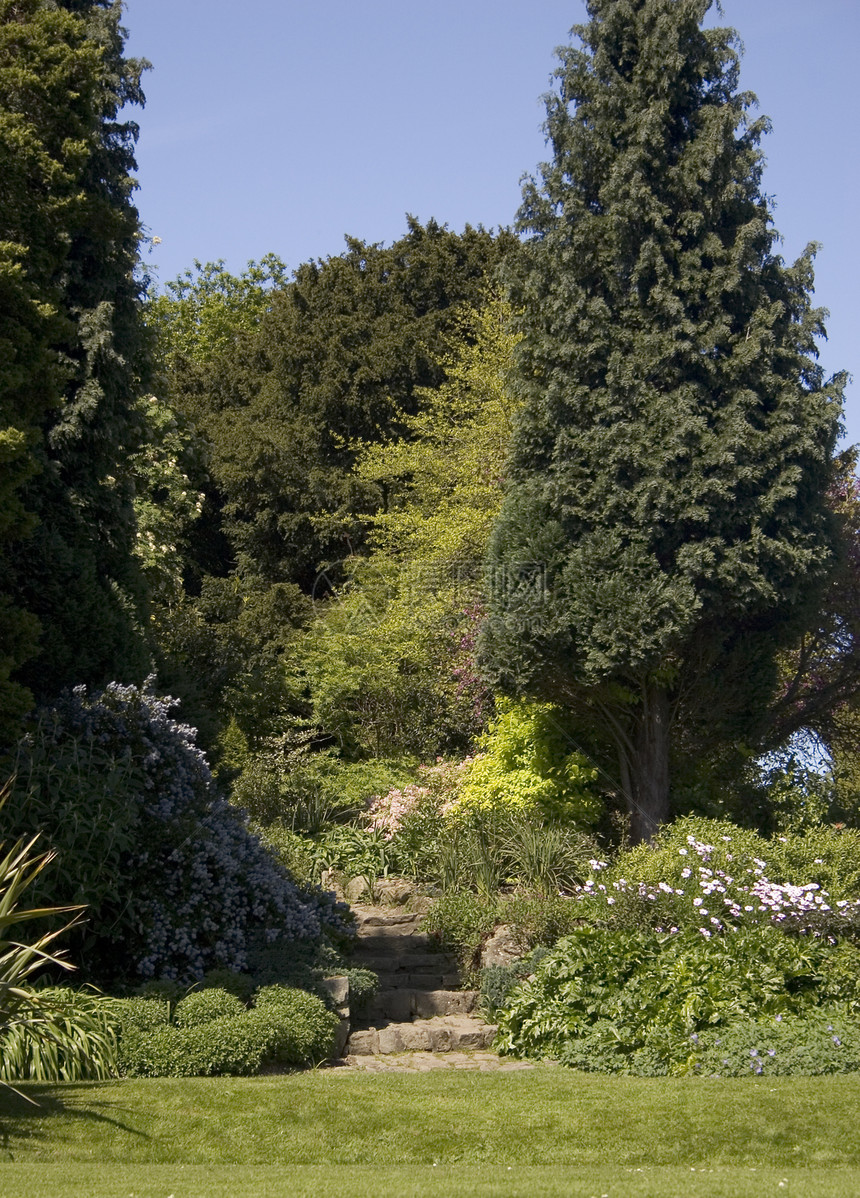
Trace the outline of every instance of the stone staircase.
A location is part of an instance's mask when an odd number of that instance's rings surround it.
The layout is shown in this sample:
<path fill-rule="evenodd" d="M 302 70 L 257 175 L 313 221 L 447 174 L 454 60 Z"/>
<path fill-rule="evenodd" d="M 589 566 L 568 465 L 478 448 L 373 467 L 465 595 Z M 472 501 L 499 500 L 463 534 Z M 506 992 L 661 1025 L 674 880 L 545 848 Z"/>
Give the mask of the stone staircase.
<path fill-rule="evenodd" d="M 365 1010 L 355 1015 L 345 1051 L 347 1058 L 402 1053 L 459 1053 L 485 1049 L 490 1046 L 497 1030 L 475 1014 L 479 992 L 459 989 L 460 979 L 455 958 L 432 949 L 429 937 L 419 930 L 423 914 L 402 909 L 353 905 L 357 921 L 358 939 L 351 963 L 356 967 L 370 969 L 379 974 L 380 988 Z"/>

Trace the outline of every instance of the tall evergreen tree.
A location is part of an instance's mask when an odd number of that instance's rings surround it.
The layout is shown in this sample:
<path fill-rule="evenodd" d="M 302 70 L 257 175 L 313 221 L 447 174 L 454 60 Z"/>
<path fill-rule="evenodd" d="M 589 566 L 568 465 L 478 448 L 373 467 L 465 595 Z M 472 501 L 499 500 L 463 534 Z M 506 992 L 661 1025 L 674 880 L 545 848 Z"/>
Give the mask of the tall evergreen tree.
<path fill-rule="evenodd" d="M 4 386 L 2 424 L 17 431 L 15 502 L 24 514 L 8 532 L 1 584 L 4 609 L 17 611 L 30 634 L 14 660 L 16 683 L 45 698 L 71 682 L 140 677 L 147 663 L 138 614 L 139 591 L 132 554 L 134 524 L 127 458 L 137 441 L 140 416 L 133 402 L 146 361 L 140 315 L 140 282 L 135 278 L 140 224 L 132 200 L 136 124 L 119 119 L 125 103 L 143 103 L 139 82 L 143 63 L 124 58 L 120 0 L 1 0 L 0 5 L 0 231 L 5 287 L 16 286 L 22 336 L 0 328 L 0 339 L 16 363 Z M 39 653 L 32 655 L 36 619 L 41 627 Z"/>
<path fill-rule="evenodd" d="M 755 745 L 776 683 L 778 652 L 809 623 L 837 557 L 837 532 L 825 502 L 840 423 L 843 375 L 825 381 L 814 350 L 824 314 L 811 306 L 813 246 L 790 268 L 778 256 L 769 202 L 760 189 L 763 159 L 758 147 L 768 122 L 749 116 L 755 97 L 738 91 L 737 39 L 732 30 L 701 27 L 713 0 L 588 0 L 589 23 L 573 30 L 580 43 L 563 48 L 545 123 L 553 157 L 525 187 L 518 228 L 530 236 L 512 284 L 514 308 L 522 312 L 515 385 L 525 404 L 512 465 L 512 485 L 495 532 L 490 557 L 507 583 L 497 587 L 484 637 L 483 654 L 493 680 L 510 691 L 554 698 L 579 712 L 592 744 L 612 746 L 613 761 L 603 760 L 627 800 L 634 839 L 649 838 L 670 813 L 671 756 L 721 737 Z M 527 585 L 520 563 L 544 562 L 546 589 Z"/>

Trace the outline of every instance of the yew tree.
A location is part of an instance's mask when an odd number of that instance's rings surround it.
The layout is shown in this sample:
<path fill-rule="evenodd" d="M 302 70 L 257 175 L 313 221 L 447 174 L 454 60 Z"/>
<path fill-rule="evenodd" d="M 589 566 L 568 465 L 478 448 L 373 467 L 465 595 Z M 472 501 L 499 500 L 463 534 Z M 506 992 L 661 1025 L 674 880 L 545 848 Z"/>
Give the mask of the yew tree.
<path fill-rule="evenodd" d="M 526 185 L 518 223 L 526 245 L 511 267 L 511 292 L 521 334 L 512 383 L 524 407 L 516 434 L 509 489 L 489 550 L 497 578 L 483 640 L 483 659 L 492 681 L 506 691 L 552 699 L 580 714 L 583 732 L 628 805 L 633 839 L 649 838 L 670 815 L 672 760 L 720 738 L 756 749 L 779 684 L 779 656 L 809 626 L 840 558 L 838 524 L 828 507 L 845 376 L 826 379 L 815 354 L 824 313 L 812 306 L 814 244 L 791 267 L 780 259 L 770 200 L 761 189 L 763 158 L 758 145 L 768 122 L 752 115 L 756 97 L 738 90 L 738 39 L 732 30 L 703 27 L 712 0 L 588 0 L 589 23 L 574 28 L 575 43 L 561 49 L 545 127 L 552 157 Z"/>

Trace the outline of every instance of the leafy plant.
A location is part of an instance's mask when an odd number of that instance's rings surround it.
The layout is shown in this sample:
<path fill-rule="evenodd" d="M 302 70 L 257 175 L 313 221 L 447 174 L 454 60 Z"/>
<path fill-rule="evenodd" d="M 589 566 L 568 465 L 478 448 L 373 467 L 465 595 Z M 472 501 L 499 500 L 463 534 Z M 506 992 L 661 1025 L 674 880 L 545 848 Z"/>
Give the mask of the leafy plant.
<path fill-rule="evenodd" d="M 512 993 L 500 1018 L 499 1046 L 504 1050 L 524 1055 L 551 1056 L 580 1068 L 596 1068 L 608 1072 L 682 1072 L 691 1067 L 697 1037 L 708 1028 L 729 1027 L 741 1020 L 811 1011 L 820 1003 L 829 944 L 820 940 L 798 941 L 769 926 L 707 939 L 693 932 L 678 935 L 613 931 L 585 926 L 559 942 L 539 966 L 533 980 L 523 982 Z"/>
<path fill-rule="evenodd" d="M 597 773 L 581 754 L 573 750 L 568 731 L 569 718 L 563 710 L 552 705 L 498 698 L 496 703 L 498 714 L 479 743 L 483 752 L 472 761 L 459 793 L 457 805 L 465 809 L 496 810 L 529 816 L 537 822 L 548 820 L 569 822 L 586 827 L 591 826 L 601 813 L 602 804 L 594 785 Z"/>
<path fill-rule="evenodd" d="M 176 1007 L 174 1017 L 176 1025 L 180 1027 L 196 1027 L 218 1018 L 239 1015 L 246 1009 L 244 1003 L 235 995 L 224 989 L 214 987 L 195 991 L 187 995 Z"/>
<path fill-rule="evenodd" d="M 46 966 L 72 970 L 62 951 L 53 951 L 54 941 L 72 925 L 45 932 L 27 945 L 11 935 L 23 924 L 69 913 L 74 907 L 22 907 L 22 894 L 34 883 L 53 860 L 53 852 L 33 853 L 36 837 L 18 840 L 0 859 L 0 1081 L 37 1077 L 42 1080 L 75 1080 L 88 1077 L 104 1078 L 115 1072 L 116 1040 L 109 1016 L 109 1007 L 96 995 L 65 989 L 33 989 L 31 983 L 35 974 Z M 0 795 L 0 808 L 8 791 L 7 786 Z"/>

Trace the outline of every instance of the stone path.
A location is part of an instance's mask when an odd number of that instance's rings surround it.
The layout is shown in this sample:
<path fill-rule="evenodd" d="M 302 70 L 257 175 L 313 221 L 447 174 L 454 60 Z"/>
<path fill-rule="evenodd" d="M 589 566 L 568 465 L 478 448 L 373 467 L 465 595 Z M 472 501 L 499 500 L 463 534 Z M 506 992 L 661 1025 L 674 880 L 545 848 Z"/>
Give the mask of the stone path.
<path fill-rule="evenodd" d="M 353 904 L 358 926 L 358 940 L 351 964 L 376 971 L 381 985 L 365 1011 L 354 1016 L 353 1029 L 346 1044 L 344 1062 L 348 1067 L 370 1071 L 425 1072 L 437 1069 L 467 1069 L 477 1071 L 511 1071 L 534 1067 L 527 1063 L 504 1059 L 489 1050 L 497 1029 L 475 1014 L 479 992 L 461 989 L 456 959 L 450 954 L 434 951 L 427 935 L 418 930 L 424 915 L 399 908 L 367 907 Z"/>
<path fill-rule="evenodd" d="M 425 1073 L 424 1072 L 455 1069 L 485 1072 L 510 1072 L 536 1068 L 534 1063 L 502 1058 L 492 1051 L 468 1052 L 415 1052 L 398 1054 L 348 1055 L 343 1063 L 353 1069 L 369 1072 Z"/>

